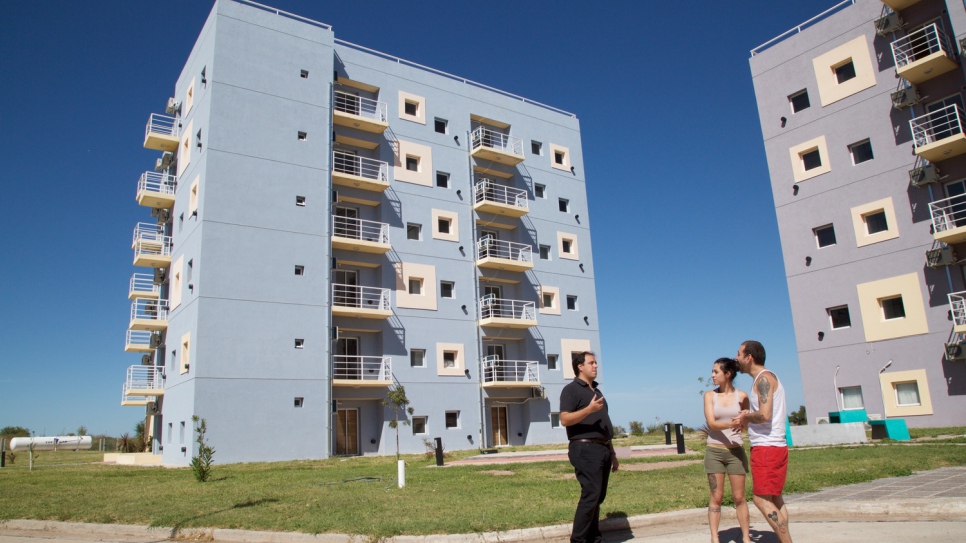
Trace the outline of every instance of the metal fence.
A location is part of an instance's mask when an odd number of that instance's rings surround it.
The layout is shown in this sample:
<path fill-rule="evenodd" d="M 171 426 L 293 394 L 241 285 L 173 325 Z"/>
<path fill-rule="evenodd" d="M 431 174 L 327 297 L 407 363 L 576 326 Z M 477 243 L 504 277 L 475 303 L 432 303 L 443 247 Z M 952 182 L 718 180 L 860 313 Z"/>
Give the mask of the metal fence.
<path fill-rule="evenodd" d="M 959 195 L 929 203 L 929 209 L 933 226 L 933 231 L 936 233 L 947 231 L 959 227 L 966 226 L 966 195 Z"/>
<path fill-rule="evenodd" d="M 388 163 L 378 160 L 338 151 L 334 151 L 333 156 L 333 167 L 334 171 L 341 173 L 378 181 L 384 183 L 388 183 Z"/>
<path fill-rule="evenodd" d="M 334 106 L 337 111 L 373 120 L 384 123 L 388 122 L 387 103 L 340 91 L 334 91 Z"/>
<path fill-rule="evenodd" d="M 332 378 L 340 380 L 381 381 L 392 381 L 391 364 L 391 357 L 385 356 L 333 355 L 333 367 Z"/>
<path fill-rule="evenodd" d="M 494 355 L 483 358 L 483 379 L 485 383 L 500 382 L 527 383 L 539 384 L 539 367 L 538 363 L 534 361 L 504 360 Z"/>
<path fill-rule="evenodd" d="M 481 319 L 494 318 L 498 318 L 522 320 L 536 320 L 536 311 L 535 302 L 497 298 L 491 295 L 487 295 L 482 298 L 480 303 Z"/>
<path fill-rule="evenodd" d="M 892 42 L 891 46 L 896 68 L 900 68 L 913 63 L 935 53 L 943 51 L 950 57 L 956 56 L 949 53 L 951 49 L 947 38 L 936 22 L 932 24 L 910 33 Z"/>
<path fill-rule="evenodd" d="M 337 216 L 333 216 L 333 235 L 337 237 L 385 244 L 389 244 L 389 224 L 354 218 Z"/>
<path fill-rule="evenodd" d="M 532 246 L 525 244 L 484 237 L 477 241 L 478 261 L 487 258 L 498 258 L 512 260 L 522 262 L 532 262 Z"/>
<path fill-rule="evenodd" d="M 483 178 L 478 181 L 475 187 L 475 203 L 481 203 L 488 202 L 519 207 L 523 209 L 528 209 L 527 190 L 518 189 L 497 183 L 490 179 Z"/>
<path fill-rule="evenodd" d="M 483 126 L 480 126 L 471 132 L 471 150 L 475 150 L 482 147 L 494 149 L 507 153 L 519 156 L 524 156 L 522 138 L 515 137 L 488 129 Z"/>
<path fill-rule="evenodd" d="M 378 310 L 390 310 L 390 291 L 386 288 L 371 287 L 341 284 L 332 284 L 332 303 L 336 306 Z"/>

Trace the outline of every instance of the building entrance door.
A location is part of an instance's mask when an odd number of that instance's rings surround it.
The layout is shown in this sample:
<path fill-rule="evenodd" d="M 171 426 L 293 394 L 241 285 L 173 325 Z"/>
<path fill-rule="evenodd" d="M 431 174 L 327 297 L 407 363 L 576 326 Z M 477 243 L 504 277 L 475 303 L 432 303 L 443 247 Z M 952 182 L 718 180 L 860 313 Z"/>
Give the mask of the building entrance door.
<path fill-rule="evenodd" d="M 335 455 L 359 455 L 358 409 L 352 409 L 339 409 L 337 413 L 336 440 Z"/>
<path fill-rule="evenodd" d="M 495 406 L 491 408 L 491 424 L 492 442 L 494 446 L 501 446 L 508 445 L 508 433 L 507 410 L 506 406 Z"/>

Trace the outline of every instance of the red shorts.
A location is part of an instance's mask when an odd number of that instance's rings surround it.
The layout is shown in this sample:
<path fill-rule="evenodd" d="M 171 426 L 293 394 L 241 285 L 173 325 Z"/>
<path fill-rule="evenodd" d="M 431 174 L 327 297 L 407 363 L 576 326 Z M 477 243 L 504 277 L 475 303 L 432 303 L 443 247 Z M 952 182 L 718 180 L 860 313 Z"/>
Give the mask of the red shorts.
<path fill-rule="evenodd" d="M 753 446 L 751 450 L 751 469 L 753 480 L 753 495 L 781 495 L 786 479 L 788 460 L 788 447 L 764 446 Z"/>

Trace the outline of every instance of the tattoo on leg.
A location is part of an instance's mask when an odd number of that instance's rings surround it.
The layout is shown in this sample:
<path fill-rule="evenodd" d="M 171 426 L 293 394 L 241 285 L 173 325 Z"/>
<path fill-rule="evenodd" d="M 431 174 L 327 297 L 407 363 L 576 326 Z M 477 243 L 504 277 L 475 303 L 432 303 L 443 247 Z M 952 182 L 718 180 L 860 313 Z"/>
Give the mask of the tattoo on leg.
<path fill-rule="evenodd" d="M 714 474 L 708 474 L 708 479 L 710 490 L 711 492 L 715 492 L 717 490 L 717 486 L 716 475 Z"/>
<path fill-rule="evenodd" d="M 719 513 L 721 512 L 721 508 L 719 507 L 709 507 L 708 510 L 713 513 Z"/>

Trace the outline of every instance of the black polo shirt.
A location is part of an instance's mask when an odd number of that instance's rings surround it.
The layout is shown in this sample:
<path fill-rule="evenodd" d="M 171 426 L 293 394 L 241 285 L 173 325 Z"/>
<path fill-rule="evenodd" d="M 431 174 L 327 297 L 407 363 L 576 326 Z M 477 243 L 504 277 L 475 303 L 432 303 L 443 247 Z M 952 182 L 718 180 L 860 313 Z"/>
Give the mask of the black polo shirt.
<path fill-rule="evenodd" d="M 581 439 L 597 439 L 610 440 L 613 436 L 612 424 L 608 412 L 608 405 L 605 397 L 603 408 L 596 412 L 592 413 L 579 423 L 566 427 L 568 440 Z M 588 384 L 576 376 L 573 381 L 563 388 L 560 398 L 560 411 L 573 413 L 587 407 L 596 396 L 604 397 L 595 380 L 593 384 L 594 391 Z"/>

